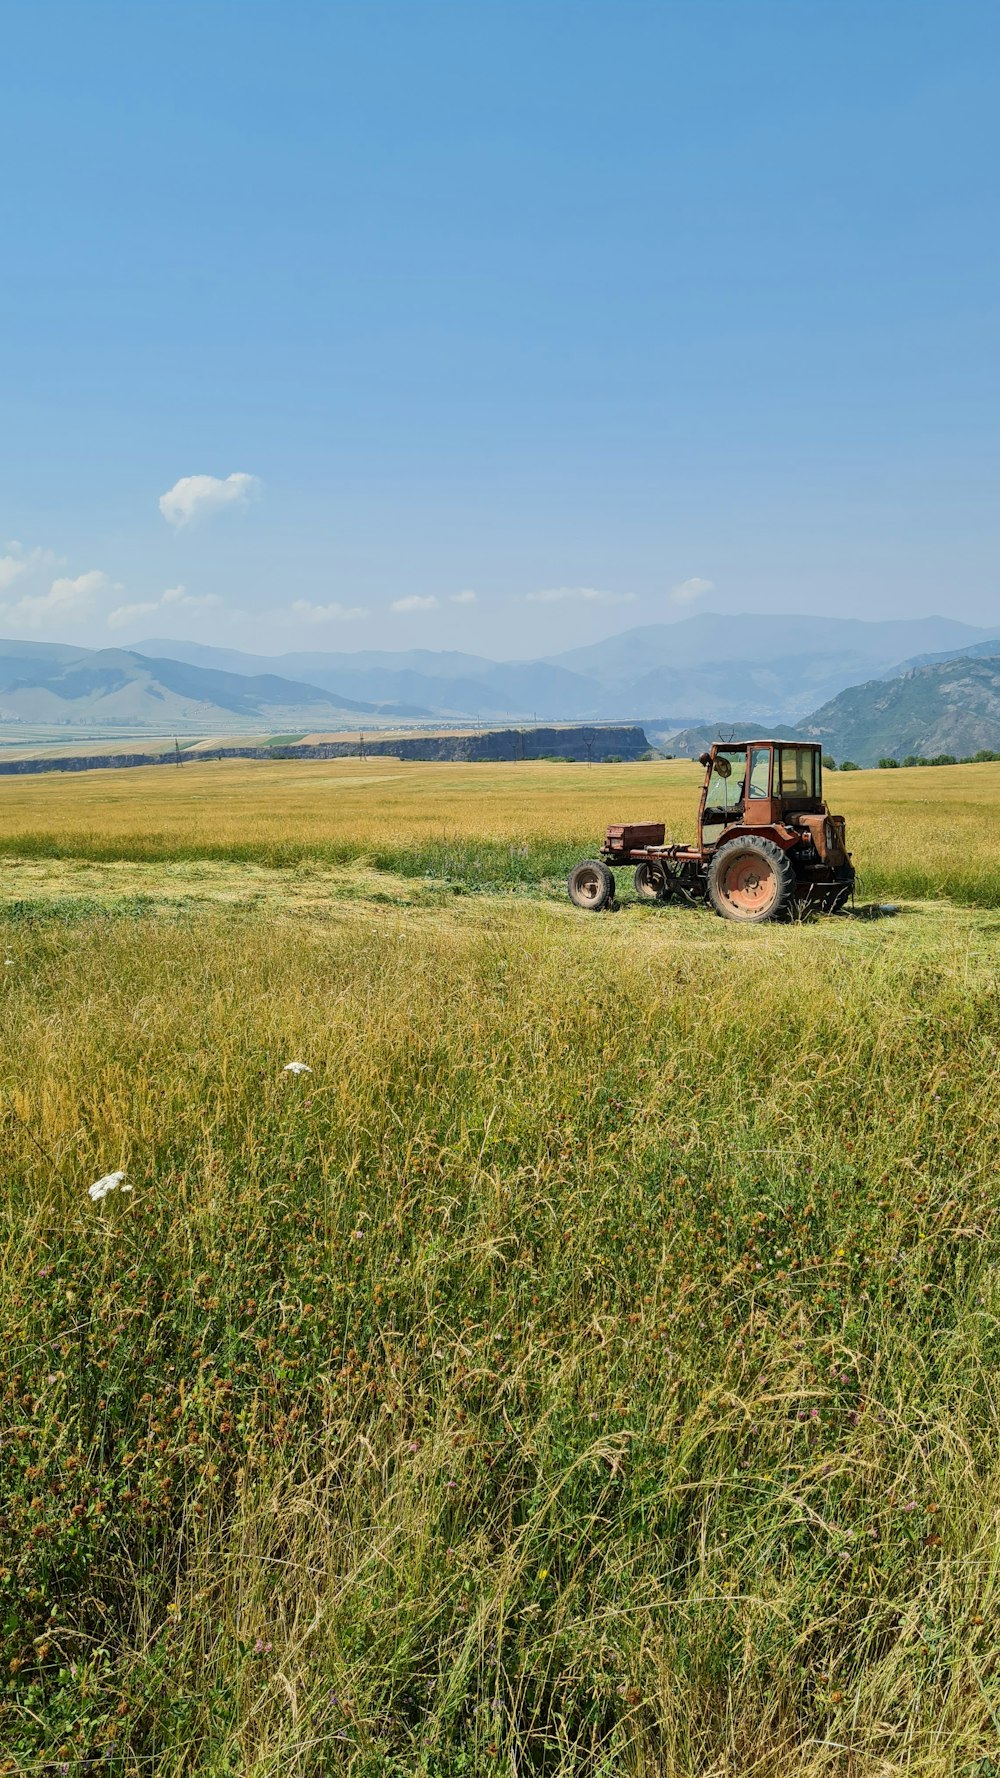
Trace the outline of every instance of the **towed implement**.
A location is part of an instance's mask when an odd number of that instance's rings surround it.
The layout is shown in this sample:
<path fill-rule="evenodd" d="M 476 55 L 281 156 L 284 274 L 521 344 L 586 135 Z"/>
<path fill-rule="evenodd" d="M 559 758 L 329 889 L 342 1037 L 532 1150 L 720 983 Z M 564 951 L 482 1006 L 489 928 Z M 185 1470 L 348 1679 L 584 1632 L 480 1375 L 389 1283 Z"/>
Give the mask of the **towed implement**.
<path fill-rule="evenodd" d="M 609 826 L 599 858 L 578 863 L 567 878 L 570 899 L 577 907 L 597 912 L 611 904 L 616 891 L 614 868 L 633 866 L 638 899 L 651 902 L 673 899 L 709 903 L 722 917 L 746 923 L 762 923 L 808 907 L 828 912 L 838 912 L 854 892 L 855 872 L 845 842 L 845 818 L 830 813 L 822 797 L 822 758 L 820 746 L 763 739 L 715 744 L 699 758 L 706 771 L 699 802 L 697 840 L 691 845 L 667 844 L 662 822 Z"/>

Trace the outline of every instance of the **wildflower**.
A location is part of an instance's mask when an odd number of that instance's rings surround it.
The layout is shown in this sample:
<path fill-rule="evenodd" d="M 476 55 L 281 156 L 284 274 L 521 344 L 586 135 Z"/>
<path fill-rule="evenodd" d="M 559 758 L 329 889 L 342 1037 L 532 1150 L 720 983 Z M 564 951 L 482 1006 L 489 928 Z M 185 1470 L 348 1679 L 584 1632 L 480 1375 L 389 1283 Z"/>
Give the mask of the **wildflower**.
<path fill-rule="evenodd" d="M 538 1572 L 538 1580 L 543 1581 L 547 1579 L 549 1575 L 549 1570 L 546 1568 L 541 1568 Z"/>
<path fill-rule="evenodd" d="M 124 1185 L 125 1173 L 122 1169 L 103 1176 L 88 1188 L 88 1196 L 95 1202 L 99 1202 L 110 1193 L 116 1190 L 120 1187 L 124 1190 L 131 1190 L 130 1186 Z"/>
<path fill-rule="evenodd" d="M 283 1067 L 282 1072 L 287 1072 L 297 1076 L 306 1073 L 312 1073 L 311 1067 L 300 1061 L 291 1061 Z"/>

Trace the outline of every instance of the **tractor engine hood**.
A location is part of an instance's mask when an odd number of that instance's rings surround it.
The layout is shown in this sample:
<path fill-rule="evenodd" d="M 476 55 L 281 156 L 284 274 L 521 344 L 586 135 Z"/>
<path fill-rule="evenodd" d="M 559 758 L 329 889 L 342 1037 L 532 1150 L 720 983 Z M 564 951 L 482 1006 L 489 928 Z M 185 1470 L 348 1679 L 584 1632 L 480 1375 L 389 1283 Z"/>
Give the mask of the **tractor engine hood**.
<path fill-rule="evenodd" d="M 833 866 L 844 864 L 847 858 L 845 824 L 844 817 L 827 814 L 812 814 L 800 813 L 792 818 L 794 825 L 804 831 L 812 841 L 817 854 L 823 863 Z"/>

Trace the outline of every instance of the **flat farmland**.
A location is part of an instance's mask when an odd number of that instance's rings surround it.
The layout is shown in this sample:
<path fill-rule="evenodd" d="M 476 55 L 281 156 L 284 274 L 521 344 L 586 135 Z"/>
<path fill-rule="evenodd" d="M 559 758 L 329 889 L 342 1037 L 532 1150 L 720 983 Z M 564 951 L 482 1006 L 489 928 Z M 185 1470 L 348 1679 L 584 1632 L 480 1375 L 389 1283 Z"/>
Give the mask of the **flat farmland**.
<path fill-rule="evenodd" d="M 0 798 L 0 852 L 6 856 L 164 861 L 205 858 L 277 866 L 306 862 L 367 863 L 404 875 L 446 876 L 469 888 L 538 884 L 564 873 L 573 861 L 594 851 L 609 820 L 664 819 L 673 839 L 692 838 L 702 769 L 688 761 L 589 767 L 539 762 L 506 765 L 422 764 L 381 759 L 314 762 L 216 761 L 16 778 L 4 781 Z M 826 794 L 832 808 L 845 813 L 863 894 L 927 898 L 943 895 L 974 906 L 1000 906 L 1000 764 L 825 775 Z"/>
<path fill-rule="evenodd" d="M 1000 945 L 995 766 L 833 775 L 826 792 L 846 817 L 866 901 L 892 897 L 900 913 L 738 929 L 703 911 L 637 905 L 597 918 L 571 909 L 558 879 L 612 820 L 664 815 L 676 838 L 691 835 L 700 770 L 690 764 L 428 766 L 380 762 L 229 762 L 6 780 L 0 787 L 0 1110 L 5 1168 L 0 1214 L 0 1769 L 181 1777 L 742 1778 L 986 1778 L 997 1771 L 1000 1283 Z M 87 1187 L 120 1169 L 122 1184 L 95 1203 Z"/>

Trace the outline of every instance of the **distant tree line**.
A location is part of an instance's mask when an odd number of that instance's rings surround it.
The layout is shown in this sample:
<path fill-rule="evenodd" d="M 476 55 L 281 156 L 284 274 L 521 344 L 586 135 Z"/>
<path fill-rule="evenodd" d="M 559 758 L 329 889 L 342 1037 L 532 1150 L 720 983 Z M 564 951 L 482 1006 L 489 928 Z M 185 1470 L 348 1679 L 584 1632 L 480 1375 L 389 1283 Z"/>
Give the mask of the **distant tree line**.
<path fill-rule="evenodd" d="M 992 762 L 1000 762 L 1000 751 L 981 749 L 971 756 L 960 756 L 948 753 L 943 753 L 932 756 L 910 754 L 900 760 L 890 756 L 881 757 L 878 762 L 878 769 L 893 769 L 928 766 L 940 766 Z M 826 770 L 855 771 L 861 769 L 855 762 L 846 759 L 838 763 L 832 756 L 823 755 L 823 765 Z"/>

